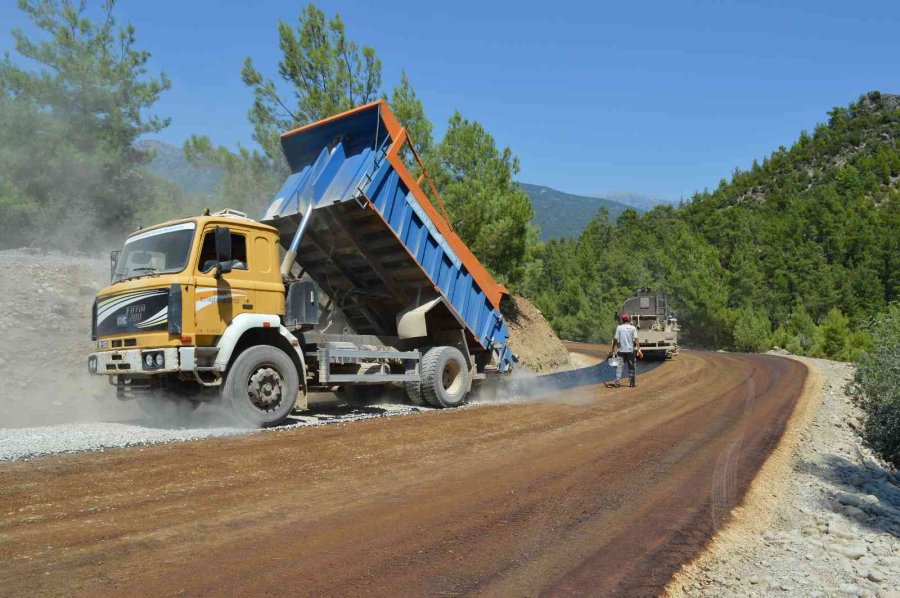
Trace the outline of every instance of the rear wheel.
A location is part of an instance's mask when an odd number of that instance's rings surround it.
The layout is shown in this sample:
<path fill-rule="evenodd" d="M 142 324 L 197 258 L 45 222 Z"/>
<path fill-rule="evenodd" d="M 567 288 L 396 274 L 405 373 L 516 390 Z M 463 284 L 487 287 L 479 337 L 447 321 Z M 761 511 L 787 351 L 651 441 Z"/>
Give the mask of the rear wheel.
<path fill-rule="evenodd" d="M 415 381 L 413 382 L 405 382 L 405 391 L 410 403 L 416 406 L 428 406 L 422 395 L 421 388 L 421 381 Z"/>
<path fill-rule="evenodd" d="M 223 389 L 223 401 L 239 419 L 251 425 L 261 427 L 270 427 L 281 423 L 291 412 L 295 404 L 300 383 L 297 370 L 289 356 L 279 349 L 271 346 L 253 346 L 241 353 L 234 362 L 227 376 Z"/>
<path fill-rule="evenodd" d="M 454 347 L 444 346 L 433 348 L 426 352 L 420 364 L 421 379 L 420 388 L 421 395 L 425 402 L 434 407 L 456 407 L 466 403 L 469 387 L 469 373 L 467 364 L 461 352 Z"/>

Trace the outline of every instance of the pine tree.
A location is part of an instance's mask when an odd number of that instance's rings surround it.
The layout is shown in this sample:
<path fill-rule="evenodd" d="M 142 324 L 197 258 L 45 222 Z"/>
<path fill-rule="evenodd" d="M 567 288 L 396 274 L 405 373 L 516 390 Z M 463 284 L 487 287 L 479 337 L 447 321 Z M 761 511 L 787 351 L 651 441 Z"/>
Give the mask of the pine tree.
<path fill-rule="evenodd" d="M 498 149 L 492 136 L 477 122 L 466 119 L 457 111 L 450 119 L 445 135 L 435 151 L 440 170 L 430 173 L 435 177 L 455 231 L 494 274 L 507 283 L 516 284 L 522 280 L 526 261 L 537 239 L 537 230 L 530 224 L 534 214 L 529 198 L 512 178 L 519 172 L 519 163 L 510 148 Z"/>
<path fill-rule="evenodd" d="M 121 232 L 133 225 L 137 213 L 153 206 L 160 192 L 152 178 L 139 168 L 150 158 L 133 145 L 142 134 L 161 131 L 170 121 L 147 113 L 170 84 L 164 73 L 155 78 L 147 75 L 148 52 L 136 48 L 136 31 L 132 25 L 119 26 L 115 17 L 115 0 L 106 1 L 94 12 L 83 3 L 53 0 L 19 0 L 19 7 L 44 35 L 34 39 L 21 30 L 13 30 L 16 50 L 25 61 L 14 61 L 7 55 L 0 63 L 0 159 L 0 191 L 17 199 L 0 201 L 0 238 L 14 241 L 25 232 L 31 242 L 54 245 L 94 245 L 99 238 L 92 231 L 98 226 L 110 233 Z M 54 234 L 65 223 L 66 235 Z"/>

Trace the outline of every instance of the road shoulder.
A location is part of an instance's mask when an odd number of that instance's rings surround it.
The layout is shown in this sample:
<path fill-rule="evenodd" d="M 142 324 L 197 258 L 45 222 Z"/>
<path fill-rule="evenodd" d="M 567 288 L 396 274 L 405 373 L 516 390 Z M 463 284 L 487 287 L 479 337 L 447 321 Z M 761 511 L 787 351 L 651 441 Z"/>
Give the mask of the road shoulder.
<path fill-rule="evenodd" d="M 900 546 L 900 481 L 863 448 L 855 428 L 861 420 L 861 413 L 844 390 L 854 374 L 852 365 L 828 361 L 796 358 L 808 366 L 810 374 L 797 406 L 779 443 L 758 474 L 746 496 L 703 553 L 677 573 L 666 588 L 668 596 L 765 596 L 773 593 L 796 596 L 877 596 L 881 598 L 900 598 Z"/>

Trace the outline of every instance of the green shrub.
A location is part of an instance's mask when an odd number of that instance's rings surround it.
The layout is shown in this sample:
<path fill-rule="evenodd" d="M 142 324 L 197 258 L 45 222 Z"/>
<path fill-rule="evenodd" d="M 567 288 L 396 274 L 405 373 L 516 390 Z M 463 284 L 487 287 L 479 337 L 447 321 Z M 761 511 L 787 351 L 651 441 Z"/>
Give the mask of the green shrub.
<path fill-rule="evenodd" d="M 848 343 L 850 335 L 849 322 L 848 318 L 836 308 L 832 308 L 828 313 L 819 326 L 820 330 L 821 344 L 819 348 L 822 355 L 831 359 L 845 359 L 848 347 Z"/>
<path fill-rule="evenodd" d="M 873 346 L 874 340 L 872 336 L 868 331 L 862 330 L 857 330 L 850 333 L 845 354 L 845 360 L 855 362 L 859 361 L 863 353 L 871 350 Z"/>
<path fill-rule="evenodd" d="M 800 349 L 796 354 L 810 354 L 815 346 L 819 344 L 821 337 L 821 332 L 808 312 L 802 303 L 797 303 L 791 311 L 787 324 L 787 331 L 792 334 Z"/>
<path fill-rule="evenodd" d="M 871 349 L 862 353 L 854 380 L 855 394 L 861 401 L 866 417 L 863 433 L 865 439 L 880 455 L 896 464 L 900 464 L 900 305 L 892 304 L 886 312 L 875 318 L 870 327 Z"/>
<path fill-rule="evenodd" d="M 735 322 L 733 328 L 733 345 L 735 350 L 749 352 L 758 352 L 765 351 L 770 346 L 771 325 L 764 311 L 747 308 L 740 308 L 735 315 Z"/>

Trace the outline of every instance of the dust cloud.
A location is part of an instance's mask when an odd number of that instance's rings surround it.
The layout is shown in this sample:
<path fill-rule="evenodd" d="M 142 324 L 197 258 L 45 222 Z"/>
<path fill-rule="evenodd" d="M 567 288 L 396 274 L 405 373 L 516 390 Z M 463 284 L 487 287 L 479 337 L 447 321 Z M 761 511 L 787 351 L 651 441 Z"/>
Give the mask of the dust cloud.
<path fill-rule="evenodd" d="M 92 422 L 116 422 L 158 428 L 246 427 L 223 409 L 203 404 L 196 409 L 171 401 L 142 407 L 136 400 L 120 401 L 106 378 L 89 374 L 87 370 L 87 356 L 93 349 L 91 338 L 91 310 L 95 294 L 109 283 L 109 259 L 107 253 L 85 254 L 35 249 L 0 250 L 0 428 L 17 428 Z"/>

